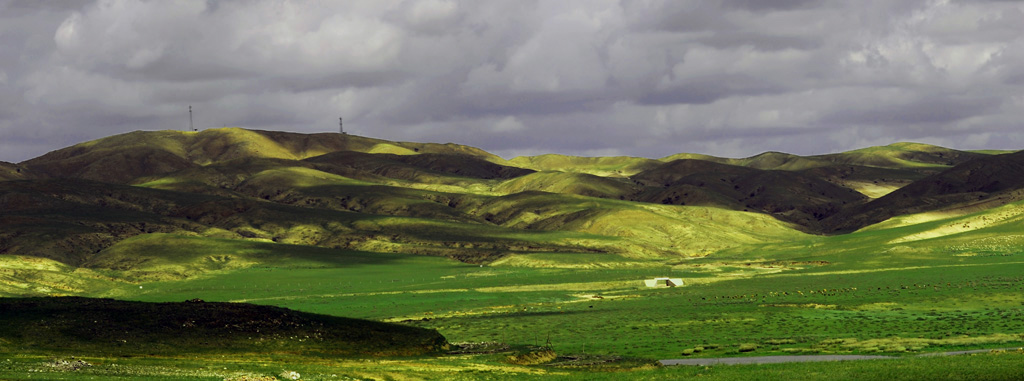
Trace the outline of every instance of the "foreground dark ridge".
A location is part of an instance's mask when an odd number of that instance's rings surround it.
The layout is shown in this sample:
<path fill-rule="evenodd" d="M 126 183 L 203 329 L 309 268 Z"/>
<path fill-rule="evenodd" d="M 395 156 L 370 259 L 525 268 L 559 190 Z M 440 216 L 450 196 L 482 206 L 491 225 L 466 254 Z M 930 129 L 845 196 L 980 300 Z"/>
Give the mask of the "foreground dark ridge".
<path fill-rule="evenodd" d="M 198 300 L 176 303 L 149 303 L 75 297 L 54 297 L 50 298 L 0 298 L 0 339 L 5 345 L 25 352 L 110 354 L 115 355 L 167 355 L 187 353 L 256 353 L 281 352 L 329 355 L 372 356 L 415 355 L 437 352 L 447 348 L 447 341 L 437 331 L 393 324 L 299 312 L 283 308 L 239 303 L 203 302 Z"/>

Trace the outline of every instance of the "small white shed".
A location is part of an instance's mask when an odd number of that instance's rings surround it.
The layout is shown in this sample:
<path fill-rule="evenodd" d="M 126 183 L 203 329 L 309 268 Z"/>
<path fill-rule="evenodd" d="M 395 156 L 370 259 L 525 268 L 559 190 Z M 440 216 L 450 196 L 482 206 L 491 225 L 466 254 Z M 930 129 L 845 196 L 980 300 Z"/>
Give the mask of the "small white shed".
<path fill-rule="evenodd" d="M 661 277 L 657 278 L 644 280 L 646 287 L 676 287 L 684 285 L 682 278 L 676 278 Z"/>

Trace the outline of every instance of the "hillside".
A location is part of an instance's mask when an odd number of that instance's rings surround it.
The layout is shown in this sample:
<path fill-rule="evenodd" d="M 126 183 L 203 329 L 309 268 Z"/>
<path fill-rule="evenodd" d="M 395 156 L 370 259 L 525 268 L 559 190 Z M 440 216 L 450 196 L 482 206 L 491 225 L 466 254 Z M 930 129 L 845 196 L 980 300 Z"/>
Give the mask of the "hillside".
<path fill-rule="evenodd" d="M 825 222 L 833 232 L 848 232 L 901 215 L 912 214 L 930 211 L 944 211 L 955 214 L 958 210 L 971 211 L 995 207 L 1024 199 L 1024 152 L 987 156 L 960 164 L 942 172 L 923 178 L 864 205 L 845 211 Z"/>
<path fill-rule="evenodd" d="M 193 132 L 165 131 L 138 131 L 83 143 L 43 155 L 20 164 L 44 177 L 76 178 L 123 183 L 142 176 L 155 175 L 213 163 L 245 158 L 262 158 L 299 160 L 338 151 L 408 155 L 421 153 L 456 154 L 491 160 L 501 159 L 476 148 L 451 144 L 413 143 L 394 142 L 335 133 L 307 134 L 225 128 Z"/>
<path fill-rule="evenodd" d="M 1019 154 L 997 155 L 906 143 L 810 157 L 770 152 L 738 160 L 682 153 L 658 160 L 630 157 L 589 158 L 553 154 L 504 160 L 477 148 L 451 144 L 396 142 L 333 133 L 305 134 L 225 128 L 199 132 L 139 131 L 78 144 L 18 164 L 0 163 L 0 205 L 7 215 L 0 222 L 0 254 L 45 258 L 72 266 L 97 265 L 101 254 L 133 237 L 164 234 L 333 248 L 443 256 L 473 263 L 487 263 L 511 254 L 597 252 L 640 258 L 701 256 L 750 245 L 769 244 L 808 234 L 842 234 L 904 214 L 963 208 L 974 210 L 1016 201 L 1021 188 Z M 178 275 L 191 276 L 213 269 L 201 266 Z"/>
<path fill-rule="evenodd" d="M 580 173 L 604 177 L 627 177 L 648 169 L 655 167 L 660 164 L 655 160 L 644 158 L 620 156 L 616 157 L 587 157 L 548 154 L 544 155 L 517 157 L 509 160 L 509 164 L 538 171 L 554 171 Z"/>
<path fill-rule="evenodd" d="M 867 197 L 858 192 L 801 172 L 774 170 L 766 170 L 688 159 L 669 162 L 654 169 L 639 173 L 632 178 L 648 188 L 635 198 L 645 202 L 659 202 L 664 204 L 717 206 L 736 210 L 755 211 L 771 215 L 781 220 L 795 223 L 811 231 L 819 230 L 818 221 L 837 213 L 845 207 L 865 202 Z"/>
<path fill-rule="evenodd" d="M 665 162 L 686 159 L 692 159 L 759 169 L 796 171 L 835 165 L 848 165 L 917 171 L 925 173 L 933 173 L 939 170 L 996 153 L 1006 153 L 1001 151 L 981 152 L 962 151 L 924 144 L 903 142 L 877 147 L 871 147 L 839 153 L 810 156 L 800 156 L 777 152 L 767 152 L 746 158 L 734 159 L 697 154 L 683 153 L 668 156 L 658 160 Z"/>
<path fill-rule="evenodd" d="M 15 164 L 0 161 L 0 181 L 13 180 L 23 179 L 29 177 L 28 171 L 25 169 Z"/>

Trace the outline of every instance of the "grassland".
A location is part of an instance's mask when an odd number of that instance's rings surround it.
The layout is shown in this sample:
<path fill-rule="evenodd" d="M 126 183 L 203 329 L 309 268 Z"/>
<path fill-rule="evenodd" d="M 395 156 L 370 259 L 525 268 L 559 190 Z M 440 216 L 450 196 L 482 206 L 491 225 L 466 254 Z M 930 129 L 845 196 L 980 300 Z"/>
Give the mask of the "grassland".
<path fill-rule="evenodd" d="M 239 266 L 211 267 L 186 278 L 153 281 L 108 269 L 113 289 L 95 290 L 94 295 L 155 302 L 192 299 L 256 303 L 318 313 L 398 323 L 439 330 L 451 342 L 502 342 L 513 346 L 508 353 L 451 355 L 442 357 L 350 360 L 271 355 L 247 366 L 226 358 L 185 357 L 177 361 L 144 357 L 135 359 L 95 358 L 97 375 L 112 375 L 111 364 L 123 364 L 134 372 L 178 378 L 227 377 L 233 374 L 273 374 L 287 368 L 316 378 L 338 373 L 355 378 L 445 378 L 490 379 L 542 377 L 632 379 L 702 376 L 714 379 L 788 376 L 804 378 L 931 379 L 1002 379 L 1021 370 L 1019 353 L 841 363 L 657 368 L 647 364 L 652 359 L 787 354 L 871 354 L 908 355 L 951 350 L 1024 346 L 1024 259 L 1014 218 L 938 238 L 908 239 L 944 226 L 958 226 L 995 215 L 988 211 L 939 219 L 922 217 L 919 224 L 898 223 L 843 236 L 802 238 L 695 259 L 636 259 L 613 254 L 541 253 L 514 255 L 486 266 L 466 264 L 444 258 L 318 249 L 301 246 L 188 237 L 189 264 L 201 257 L 211 262 L 228 255 L 240 261 Z M 558 355 L 601 361 L 624 359 L 597 366 L 515 365 L 508 358 L 532 346 L 548 347 Z M 642 287 L 642 279 L 655 276 L 682 277 L 685 287 L 653 289 Z M 10 354 L 9 369 L 45 368 L 45 358 Z M 187 247 L 173 236 L 153 236 L 177 247 Z M 257 265 L 245 265 L 245 257 Z"/>

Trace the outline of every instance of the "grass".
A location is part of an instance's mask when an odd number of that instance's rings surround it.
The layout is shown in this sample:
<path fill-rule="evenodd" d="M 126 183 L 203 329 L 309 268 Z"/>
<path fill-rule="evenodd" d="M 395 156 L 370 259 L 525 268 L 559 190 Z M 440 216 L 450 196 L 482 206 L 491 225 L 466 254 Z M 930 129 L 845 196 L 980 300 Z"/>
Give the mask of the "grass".
<path fill-rule="evenodd" d="M 311 312 L 397 322 L 438 330 L 452 341 L 498 341 L 522 344 L 550 344 L 557 353 L 582 352 L 644 358 L 675 358 L 688 348 L 704 347 L 697 357 L 794 353 L 894 353 L 1019 345 L 1024 329 L 1020 280 L 1024 261 L 1009 251 L 990 256 L 958 256 L 919 244 L 897 257 L 875 251 L 898 232 L 867 232 L 847 236 L 827 237 L 764 247 L 760 253 L 672 262 L 630 259 L 608 254 L 533 254 L 514 256 L 490 266 L 467 265 L 440 258 L 349 252 L 267 244 L 261 256 L 281 260 L 246 268 L 221 270 L 181 281 L 146 282 L 117 289 L 122 298 L 150 301 L 178 301 L 196 297 L 211 301 L 240 301 L 280 306 Z M 683 278 L 688 286 L 674 289 L 649 289 L 642 287 L 642 279 L 667 275 Z"/>
<path fill-rule="evenodd" d="M 113 278 L 121 273 L 109 270 L 113 290 L 92 292 L 143 301 L 180 301 L 194 298 L 263 304 L 322 314 L 386 321 L 438 330 L 451 342 L 498 341 L 520 346 L 547 345 L 559 356 L 612 356 L 636 359 L 846 353 L 905 355 L 948 350 L 1008 347 L 1024 345 L 1024 262 L 1015 243 L 994 246 L 986 239 L 1015 232 L 1014 224 L 995 225 L 947 237 L 891 244 L 896 239 L 950 223 L 949 219 L 830 237 L 809 236 L 704 258 L 674 260 L 636 259 L 610 254 L 533 253 L 512 256 L 488 266 L 470 265 L 442 258 L 323 249 L 300 246 L 195 237 L 151 236 L 185 262 L 224 254 L 251 260 L 254 264 L 209 269 L 182 279 Z M 305 357 L 280 357 L 240 364 L 237 358 L 180 358 L 174 361 L 151 358 L 94 360 L 107 366 L 89 372 L 115 372 L 108 364 L 117 363 L 146 374 L 204 374 L 216 377 L 247 372 L 272 375 L 285 369 L 312 375 L 342 374 L 354 377 L 389 377 L 436 378 L 441 374 L 459 374 L 467 378 L 544 377 L 634 379 L 701 376 L 716 379 L 787 376 L 805 378 L 905 378 L 995 379 L 1020 369 L 1019 357 L 1009 354 L 876 362 L 648 369 L 635 363 L 610 374 L 593 367 L 573 368 L 509 364 L 506 355 L 466 355 L 358 363 L 346 359 L 321 360 Z M 647 289 L 641 280 L 657 276 L 682 277 L 686 287 Z M 41 368 L 45 358 L 14 358 L 10 369 Z M 160 250 L 151 244 L 125 252 Z M 203 368 L 230 363 L 228 371 Z M 40 264 L 39 270 L 56 271 L 61 269 Z"/>
<path fill-rule="evenodd" d="M 645 158 L 620 156 L 616 157 L 585 157 L 547 154 L 536 156 L 517 157 L 508 161 L 509 164 L 539 171 L 556 171 L 587 174 L 605 177 L 627 177 L 659 165 L 657 161 Z"/>
<path fill-rule="evenodd" d="M 35 355 L 0 353 L 0 378 L 7 380 L 74 380 L 87 378 L 94 380 L 223 380 L 262 379 L 273 380 L 286 371 L 295 371 L 307 380 L 400 379 L 527 379 L 650 380 L 696 378 L 712 380 L 788 379 L 819 380 L 1016 380 L 1024 370 L 1024 354 L 1016 351 L 1007 351 L 950 357 L 926 357 L 886 360 L 753 365 L 657 367 L 639 364 L 626 368 L 603 369 L 518 365 L 503 361 L 507 355 L 467 355 L 436 358 L 358 359 L 318 359 L 285 354 L 252 355 L 241 361 L 236 358 L 215 356 L 163 357 L 110 357 L 92 356 L 71 358 Z M 90 366 L 75 371 L 63 370 L 55 365 L 59 360 L 87 362 Z"/>

